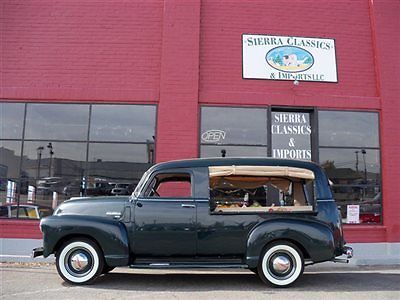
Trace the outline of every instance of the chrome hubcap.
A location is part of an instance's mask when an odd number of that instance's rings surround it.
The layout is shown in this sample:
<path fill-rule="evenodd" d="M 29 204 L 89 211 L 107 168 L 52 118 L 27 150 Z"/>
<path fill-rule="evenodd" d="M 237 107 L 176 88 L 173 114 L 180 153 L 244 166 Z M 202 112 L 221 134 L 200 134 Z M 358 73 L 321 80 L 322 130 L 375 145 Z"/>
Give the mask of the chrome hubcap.
<path fill-rule="evenodd" d="M 87 267 L 89 259 L 88 258 L 84 253 L 80 252 L 78 252 L 71 257 L 71 267 L 76 271 L 81 271 Z"/>
<path fill-rule="evenodd" d="M 287 272 L 291 267 L 291 263 L 289 259 L 285 256 L 276 256 L 273 260 L 272 262 L 272 266 L 274 271 L 279 274 L 283 274 Z"/>

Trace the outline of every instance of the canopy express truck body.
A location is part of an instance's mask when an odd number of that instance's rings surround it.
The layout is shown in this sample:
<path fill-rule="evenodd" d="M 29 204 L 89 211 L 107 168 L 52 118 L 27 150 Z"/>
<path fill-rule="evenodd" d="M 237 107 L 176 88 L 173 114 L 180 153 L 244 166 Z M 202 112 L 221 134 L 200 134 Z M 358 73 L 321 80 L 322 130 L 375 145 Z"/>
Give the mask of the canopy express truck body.
<path fill-rule="evenodd" d="M 346 254 L 349 259 L 352 255 L 352 248 L 345 246 L 340 215 L 332 195 L 326 175 L 319 166 L 311 162 L 260 158 L 218 158 L 174 161 L 154 165 L 144 174 L 131 196 L 114 196 L 68 200 L 59 206 L 52 216 L 44 218 L 40 224 L 44 239 L 44 246 L 33 250 L 33 256 L 55 254 L 57 270 L 65 281 L 75 284 L 87 284 L 116 267 L 127 266 L 134 268 L 246 268 L 258 274 L 263 281 L 274 286 L 288 286 L 300 277 L 306 265 L 327 261 L 347 261 L 336 257 Z"/>

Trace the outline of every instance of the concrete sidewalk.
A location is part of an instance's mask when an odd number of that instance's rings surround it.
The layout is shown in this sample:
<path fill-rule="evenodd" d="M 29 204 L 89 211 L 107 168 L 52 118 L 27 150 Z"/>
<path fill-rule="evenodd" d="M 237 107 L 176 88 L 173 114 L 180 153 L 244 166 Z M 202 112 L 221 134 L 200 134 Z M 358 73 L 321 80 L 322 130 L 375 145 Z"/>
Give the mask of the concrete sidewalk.
<path fill-rule="evenodd" d="M 400 269 L 400 243 L 356 243 L 348 245 L 354 248 L 354 257 L 351 259 L 349 264 L 344 264 L 338 263 L 334 264 L 330 262 L 324 264 L 343 266 L 388 265 L 398 265 Z M 38 257 L 33 260 L 30 255 L 33 248 L 42 246 L 42 240 L 38 239 L 8 239 L 4 238 L 0 240 L 0 262 L 54 262 L 54 257 L 53 255 L 48 258 Z"/>
<path fill-rule="evenodd" d="M 42 246 L 43 242 L 41 239 L 14 239 L 4 238 L 0 240 L 0 262 L 55 262 L 54 254 L 47 258 L 39 257 L 33 259 L 31 256 L 32 249 Z"/>

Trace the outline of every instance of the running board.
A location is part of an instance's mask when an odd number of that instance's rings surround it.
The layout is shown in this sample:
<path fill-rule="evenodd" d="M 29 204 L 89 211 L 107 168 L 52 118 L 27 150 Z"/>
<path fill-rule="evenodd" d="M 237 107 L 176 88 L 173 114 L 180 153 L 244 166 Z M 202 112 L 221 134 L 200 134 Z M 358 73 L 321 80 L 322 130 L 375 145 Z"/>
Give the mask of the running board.
<path fill-rule="evenodd" d="M 349 263 L 349 259 L 346 259 L 336 258 L 332 260 L 333 262 L 338 263 Z"/>
<path fill-rule="evenodd" d="M 196 268 L 205 269 L 210 268 L 214 269 L 227 268 L 248 268 L 248 265 L 244 264 L 227 264 L 197 263 L 158 263 L 142 264 L 138 263 L 140 264 L 133 264 L 129 266 L 130 268 L 145 269 L 191 269 Z"/>

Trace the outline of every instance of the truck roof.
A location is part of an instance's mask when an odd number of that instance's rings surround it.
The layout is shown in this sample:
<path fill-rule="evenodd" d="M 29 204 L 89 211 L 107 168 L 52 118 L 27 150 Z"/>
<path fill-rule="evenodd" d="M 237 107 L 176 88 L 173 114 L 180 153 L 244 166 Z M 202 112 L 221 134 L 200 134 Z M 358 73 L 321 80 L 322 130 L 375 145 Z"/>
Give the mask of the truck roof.
<path fill-rule="evenodd" d="M 159 171 L 178 168 L 194 168 L 216 166 L 230 166 L 234 165 L 237 166 L 241 165 L 254 166 L 286 166 L 307 169 L 313 171 L 319 190 L 319 197 L 322 199 L 331 199 L 332 195 L 330 189 L 328 178 L 322 168 L 316 163 L 309 161 L 286 159 L 281 159 L 261 157 L 235 157 L 223 158 L 220 157 L 216 158 L 203 158 L 179 160 L 164 162 L 156 164 L 149 169 L 149 172 Z"/>
<path fill-rule="evenodd" d="M 315 173 L 322 169 L 316 164 L 312 162 L 308 161 L 295 160 L 287 159 L 280 159 L 261 157 L 235 157 L 223 158 L 219 157 L 217 158 L 203 158 L 191 159 L 177 160 L 159 163 L 152 167 L 153 170 L 160 170 L 174 168 L 182 168 L 203 167 L 216 166 L 239 165 L 253 165 L 276 166 L 286 166 L 302 168 L 313 170 Z"/>

